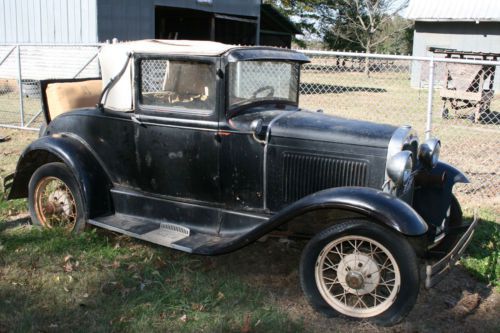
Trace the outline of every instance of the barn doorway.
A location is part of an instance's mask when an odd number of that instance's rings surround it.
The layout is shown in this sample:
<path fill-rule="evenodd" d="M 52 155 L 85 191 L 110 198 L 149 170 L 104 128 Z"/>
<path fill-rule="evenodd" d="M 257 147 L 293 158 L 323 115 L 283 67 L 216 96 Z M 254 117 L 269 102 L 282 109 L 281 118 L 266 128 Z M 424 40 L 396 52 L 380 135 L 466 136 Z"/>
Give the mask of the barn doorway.
<path fill-rule="evenodd" d="M 256 44 L 257 28 L 257 24 L 258 20 L 256 18 L 227 15 L 213 13 L 197 10 L 172 7 L 162 6 L 155 6 L 155 39 L 176 39 L 199 40 L 211 40 L 231 44 L 235 44 L 252 45 Z"/>
<path fill-rule="evenodd" d="M 160 39 L 177 39 L 200 40 L 212 40 L 212 34 L 213 14 L 207 12 L 196 10 L 162 6 L 155 6 L 155 38 Z"/>

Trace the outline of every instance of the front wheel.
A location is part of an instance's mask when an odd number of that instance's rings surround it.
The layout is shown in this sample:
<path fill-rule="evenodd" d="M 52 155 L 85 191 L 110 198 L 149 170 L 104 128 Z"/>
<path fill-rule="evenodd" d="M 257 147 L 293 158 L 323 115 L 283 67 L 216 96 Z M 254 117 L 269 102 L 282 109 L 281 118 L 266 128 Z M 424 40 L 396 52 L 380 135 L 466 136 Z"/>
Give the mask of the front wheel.
<path fill-rule="evenodd" d="M 85 226 L 85 213 L 83 197 L 80 190 L 78 183 L 69 168 L 63 163 L 56 162 L 46 164 L 38 168 L 33 174 L 29 183 L 29 207 L 31 218 L 34 224 L 50 229 L 55 228 L 61 228 L 69 232 L 77 233 L 83 230 Z"/>
<path fill-rule="evenodd" d="M 414 250 L 404 238 L 393 231 L 368 221 L 356 220 L 335 225 L 322 231 L 309 242 L 302 255 L 300 269 L 301 285 L 308 300 L 315 309 L 328 315 L 343 315 L 356 319 L 368 319 L 383 325 L 393 325 L 403 319 L 415 304 L 419 289 L 419 276 L 417 260 Z"/>

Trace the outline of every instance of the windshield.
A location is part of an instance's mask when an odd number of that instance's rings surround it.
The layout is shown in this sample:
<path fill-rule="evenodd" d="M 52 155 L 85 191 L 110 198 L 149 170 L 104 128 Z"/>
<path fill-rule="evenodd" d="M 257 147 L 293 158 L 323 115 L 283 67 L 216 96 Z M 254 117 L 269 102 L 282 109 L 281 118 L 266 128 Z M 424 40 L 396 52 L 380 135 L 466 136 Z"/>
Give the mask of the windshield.
<path fill-rule="evenodd" d="M 299 64 L 294 62 L 268 61 L 256 60 L 258 61 L 242 61 L 229 64 L 229 109 L 242 105 L 258 101 L 281 101 L 297 103 L 298 94 Z"/>

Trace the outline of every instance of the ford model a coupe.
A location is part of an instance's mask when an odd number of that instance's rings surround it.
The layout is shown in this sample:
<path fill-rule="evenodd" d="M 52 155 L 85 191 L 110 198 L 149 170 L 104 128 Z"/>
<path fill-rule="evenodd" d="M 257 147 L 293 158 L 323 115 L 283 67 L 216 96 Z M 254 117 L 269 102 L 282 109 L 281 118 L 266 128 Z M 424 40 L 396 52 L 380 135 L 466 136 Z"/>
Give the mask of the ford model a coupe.
<path fill-rule="evenodd" d="M 303 252 L 299 269 L 302 288 L 313 308 L 329 315 L 341 314 L 354 318 L 366 318 L 388 325 L 398 322 L 410 311 L 417 297 L 420 278 L 417 258 L 434 258 L 434 264 L 426 266 L 425 285 L 430 288 L 458 258 L 470 240 L 477 222 L 463 223 L 460 205 L 451 191 L 455 183 L 468 181 L 461 172 L 439 160 L 440 142 L 434 138 L 421 143 L 410 126 L 397 127 L 341 118 L 298 108 L 300 67 L 309 60 L 303 54 L 288 50 L 263 47 L 241 47 L 209 42 L 149 40 L 103 46 L 100 55 L 102 79 L 43 81 L 43 101 L 46 123 L 37 140 L 28 146 L 19 159 L 16 172 L 4 179 L 9 199 L 28 197 L 33 223 L 47 228 L 62 227 L 74 232 L 82 231 L 87 223 L 147 241 L 194 254 L 213 255 L 234 251 L 270 233 L 310 239 Z"/>

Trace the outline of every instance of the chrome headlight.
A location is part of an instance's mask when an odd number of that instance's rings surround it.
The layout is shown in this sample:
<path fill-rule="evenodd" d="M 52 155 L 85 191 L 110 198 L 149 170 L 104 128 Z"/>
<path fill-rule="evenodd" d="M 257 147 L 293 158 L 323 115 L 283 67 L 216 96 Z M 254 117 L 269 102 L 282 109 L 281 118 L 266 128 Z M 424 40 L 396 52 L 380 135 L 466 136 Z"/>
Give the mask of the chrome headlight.
<path fill-rule="evenodd" d="M 406 183 L 407 180 L 409 179 L 412 172 L 413 165 L 412 156 L 412 152 L 404 150 L 392 156 L 387 166 L 387 175 L 394 183 L 398 187 Z"/>
<path fill-rule="evenodd" d="M 424 143 L 420 145 L 418 155 L 419 159 L 425 167 L 432 169 L 436 166 L 439 160 L 440 149 L 441 145 L 438 139 L 432 138 L 434 139 L 427 139 Z"/>

